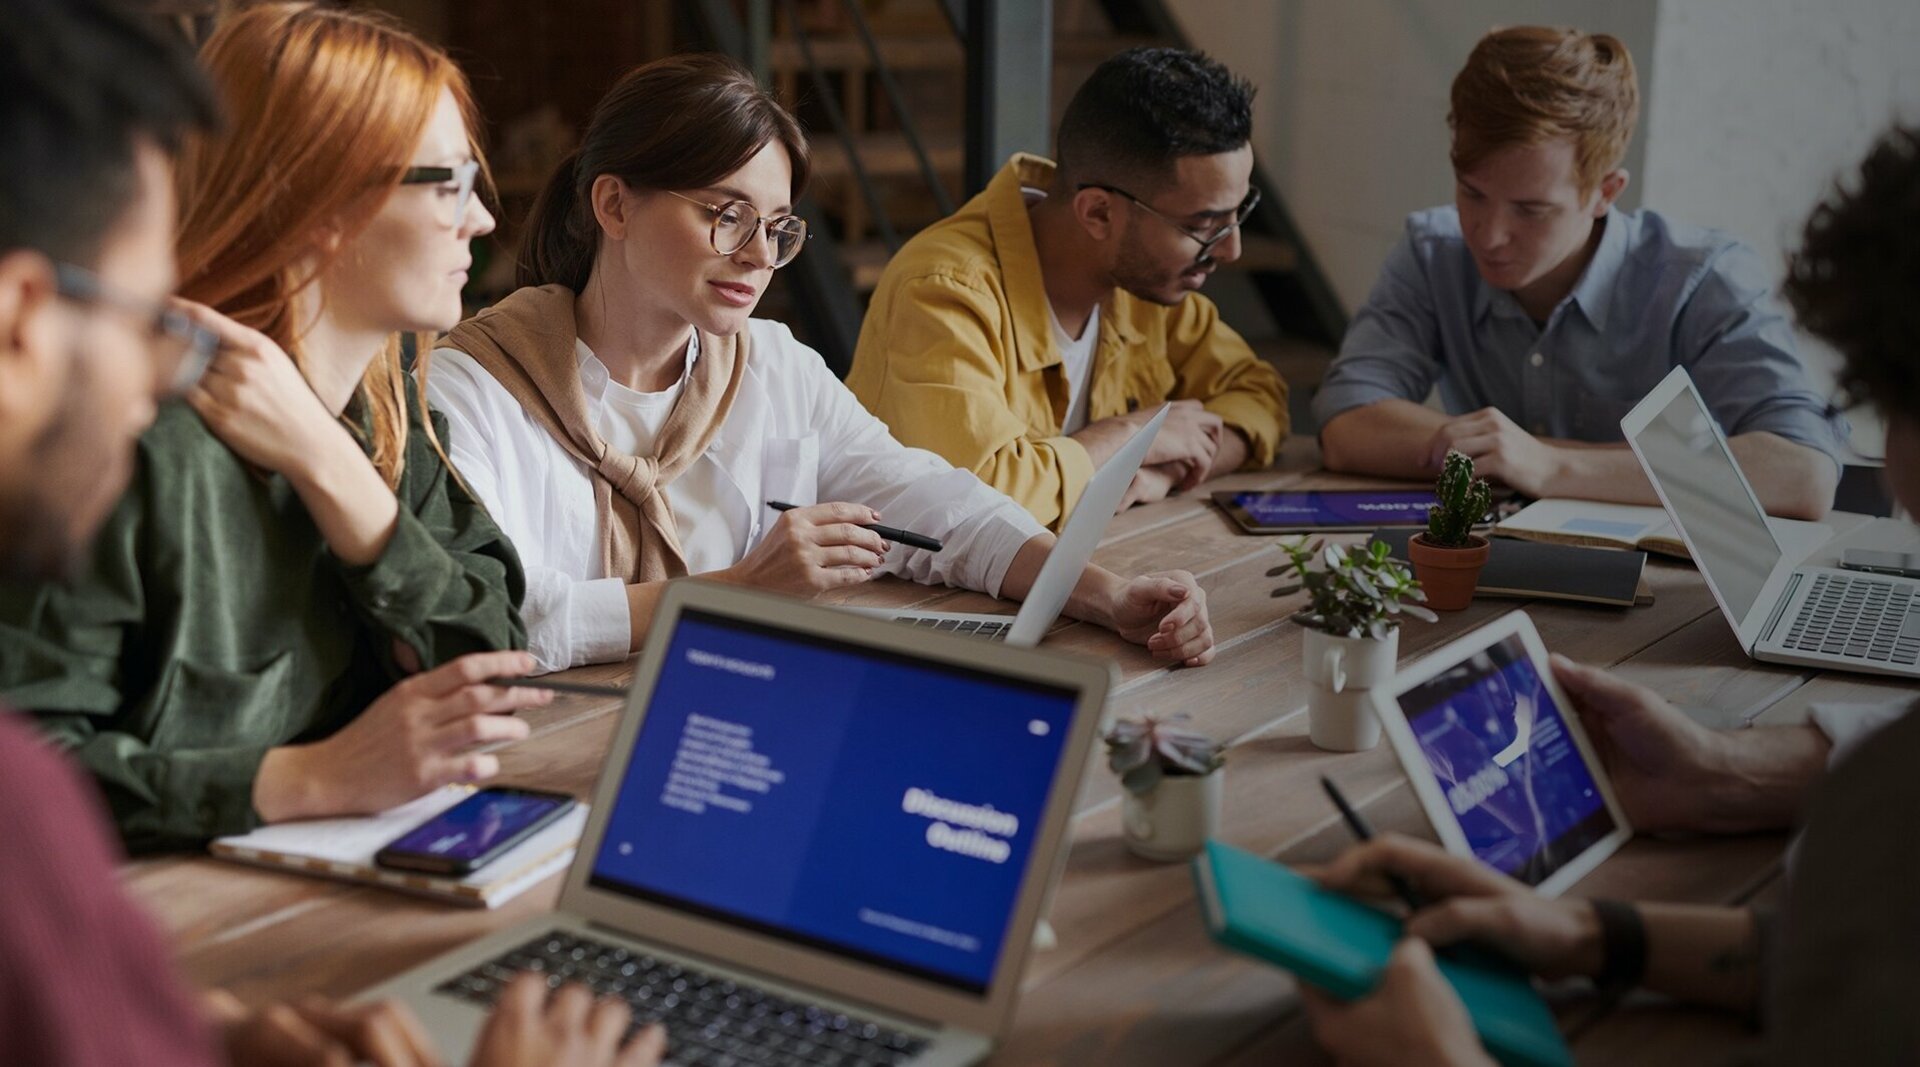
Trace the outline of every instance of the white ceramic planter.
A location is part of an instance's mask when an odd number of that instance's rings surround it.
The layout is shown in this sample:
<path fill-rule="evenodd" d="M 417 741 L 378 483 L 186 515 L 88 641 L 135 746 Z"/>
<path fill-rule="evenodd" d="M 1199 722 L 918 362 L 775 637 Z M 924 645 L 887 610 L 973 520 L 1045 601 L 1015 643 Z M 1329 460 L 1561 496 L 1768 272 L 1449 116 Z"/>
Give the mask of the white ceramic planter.
<path fill-rule="evenodd" d="M 1372 749 L 1379 741 L 1382 730 L 1370 707 L 1369 689 L 1390 679 L 1396 667 L 1399 630 L 1395 628 L 1384 639 L 1336 637 L 1313 629 L 1303 629 L 1303 669 L 1309 684 L 1308 701 L 1311 740 L 1317 747 L 1331 751 L 1348 752 Z"/>
<path fill-rule="evenodd" d="M 1144 858 L 1159 861 L 1181 861 L 1196 855 L 1219 828 L 1224 769 L 1218 769 L 1206 775 L 1168 775 L 1143 796 L 1128 792 L 1123 793 L 1123 833 L 1128 850 Z"/>

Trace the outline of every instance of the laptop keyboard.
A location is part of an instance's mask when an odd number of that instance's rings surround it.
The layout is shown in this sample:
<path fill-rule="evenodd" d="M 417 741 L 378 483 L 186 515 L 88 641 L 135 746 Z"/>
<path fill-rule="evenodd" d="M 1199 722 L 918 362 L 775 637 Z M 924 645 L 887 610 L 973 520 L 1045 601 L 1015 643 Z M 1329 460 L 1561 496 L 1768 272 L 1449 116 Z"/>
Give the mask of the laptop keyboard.
<path fill-rule="evenodd" d="M 1811 589 L 1783 642 L 1785 648 L 1868 661 L 1911 666 L 1920 661 L 1920 606 L 1914 603 L 1912 584 L 1881 579 L 1840 577 L 1828 574 L 1816 574 Z"/>
<path fill-rule="evenodd" d="M 894 621 L 932 630 L 982 638 L 990 640 L 1005 640 L 1012 624 L 1011 618 L 1006 622 L 984 622 L 977 620 L 964 620 L 947 617 L 899 615 L 894 617 Z"/>
<path fill-rule="evenodd" d="M 667 1063 L 692 1067 L 885 1067 L 910 1061 L 928 1041 L 859 1017 L 787 998 L 633 950 L 558 931 L 535 938 L 440 985 L 435 992 L 490 1008 L 501 989 L 522 971 L 544 972 L 550 989 L 572 980 L 586 983 L 596 994 L 620 996 L 632 1007 L 635 1028 L 659 1022 L 668 1032 Z"/>

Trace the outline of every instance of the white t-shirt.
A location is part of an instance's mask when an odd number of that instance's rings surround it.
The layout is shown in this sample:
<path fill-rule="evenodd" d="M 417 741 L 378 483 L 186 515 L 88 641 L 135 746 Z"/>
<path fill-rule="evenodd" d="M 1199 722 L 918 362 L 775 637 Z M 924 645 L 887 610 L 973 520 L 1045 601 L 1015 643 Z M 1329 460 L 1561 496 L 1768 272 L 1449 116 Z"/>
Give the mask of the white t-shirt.
<path fill-rule="evenodd" d="M 1062 352 L 1063 370 L 1067 377 L 1069 389 L 1069 401 L 1062 431 L 1063 435 L 1072 435 L 1085 427 L 1088 421 L 1090 385 L 1094 351 L 1098 337 L 1099 309 L 1097 304 L 1078 338 L 1068 336 L 1049 303 L 1049 318 L 1055 342 Z"/>
<path fill-rule="evenodd" d="M 1094 351 L 1098 340 L 1099 310 L 1097 305 L 1078 338 L 1069 336 L 1048 302 L 1049 319 L 1054 342 L 1062 353 L 1062 369 L 1068 380 L 1069 401 L 1062 429 L 1063 435 L 1072 435 L 1085 427 L 1088 421 L 1088 403 Z M 1021 191 L 1028 208 L 1045 199 L 1047 192 L 1035 187 L 1023 186 Z"/>
<path fill-rule="evenodd" d="M 692 338 L 681 378 L 665 391 L 644 394 L 611 381 L 605 367 L 582 340 L 575 339 L 582 383 L 598 431 L 613 450 L 635 456 L 652 455 L 657 436 L 680 395 L 698 357 L 698 334 Z M 719 465 L 704 455 L 667 486 L 666 493 L 690 573 L 704 573 L 730 566 L 742 554 L 723 510 L 727 489 Z M 589 577 L 603 578 L 597 553 L 593 557 Z"/>

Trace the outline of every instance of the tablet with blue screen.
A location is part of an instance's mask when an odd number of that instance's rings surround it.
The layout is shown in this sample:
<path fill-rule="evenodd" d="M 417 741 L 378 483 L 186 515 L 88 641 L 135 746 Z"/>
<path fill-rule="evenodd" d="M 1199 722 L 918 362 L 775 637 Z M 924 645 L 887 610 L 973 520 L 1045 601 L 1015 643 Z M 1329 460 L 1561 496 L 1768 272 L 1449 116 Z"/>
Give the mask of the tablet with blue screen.
<path fill-rule="evenodd" d="M 1631 836 L 1629 826 L 1575 711 L 1552 676 L 1544 647 L 1527 613 L 1516 611 L 1426 656 L 1371 692 L 1375 711 L 1441 842 L 1452 852 L 1474 858 L 1549 895 L 1557 895 L 1593 869 Z"/>
<path fill-rule="evenodd" d="M 1246 532 L 1255 534 L 1361 531 L 1398 527 L 1426 527 L 1428 513 L 1437 501 L 1433 490 L 1310 490 L 1216 491 L 1211 498 Z"/>

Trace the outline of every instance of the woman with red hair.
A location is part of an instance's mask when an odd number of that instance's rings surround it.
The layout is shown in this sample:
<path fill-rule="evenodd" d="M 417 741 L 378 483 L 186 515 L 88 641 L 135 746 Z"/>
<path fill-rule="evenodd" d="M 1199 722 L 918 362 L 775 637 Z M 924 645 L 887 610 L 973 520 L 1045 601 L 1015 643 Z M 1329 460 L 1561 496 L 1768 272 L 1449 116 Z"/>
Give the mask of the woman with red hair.
<path fill-rule="evenodd" d="M 0 591 L 0 695 L 36 713 L 44 730 L 95 775 L 131 850 L 180 847 L 278 820 L 379 811 L 451 782 L 486 779 L 499 765 L 478 746 L 525 736 L 526 723 L 502 714 L 541 698 L 479 683 L 532 668 L 518 616 L 523 574 L 513 548 L 444 463 L 441 428 L 401 361 L 400 334 L 442 331 L 459 320 L 469 241 L 494 225 L 474 189 L 484 170 L 470 134 L 472 107 L 464 77 L 443 53 L 376 17 L 300 4 L 250 7 L 221 24 L 201 54 L 229 114 L 225 132 L 189 145 L 179 161 L 181 286 L 191 314 L 221 337 L 221 349 L 186 403 L 165 409 L 139 443 L 137 473 L 92 553 L 68 582 Z"/>

